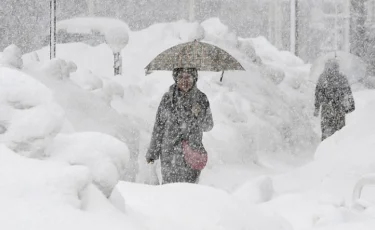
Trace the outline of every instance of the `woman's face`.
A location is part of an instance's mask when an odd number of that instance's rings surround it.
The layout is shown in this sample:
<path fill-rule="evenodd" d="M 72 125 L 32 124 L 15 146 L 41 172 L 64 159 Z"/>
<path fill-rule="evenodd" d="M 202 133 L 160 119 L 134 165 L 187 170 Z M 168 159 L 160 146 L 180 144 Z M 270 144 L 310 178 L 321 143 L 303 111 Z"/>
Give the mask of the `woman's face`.
<path fill-rule="evenodd" d="M 185 92 L 189 91 L 192 87 L 194 83 L 194 79 L 192 75 L 192 74 L 187 73 L 185 72 L 181 72 L 177 77 L 177 85 L 180 90 L 184 92 Z"/>

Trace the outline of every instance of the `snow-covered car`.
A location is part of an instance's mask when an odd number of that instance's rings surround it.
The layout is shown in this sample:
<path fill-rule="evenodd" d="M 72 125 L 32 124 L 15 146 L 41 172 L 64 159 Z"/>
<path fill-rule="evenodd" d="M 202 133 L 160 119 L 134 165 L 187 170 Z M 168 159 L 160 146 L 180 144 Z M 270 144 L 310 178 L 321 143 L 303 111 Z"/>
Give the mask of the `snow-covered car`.
<path fill-rule="evenodd" d="M 56 25 L 56 41 L 58 44 L 69 43 L 75 43 L 80 42 L 85 43 L 92 46 L 96 46 L 106 42 L 105 34 L 109 31 L 115 29 L 125 30 L 128 31 L 128 27 L 126 23 L 120 20 L 112 18 L 96 17 L 78 17 L 65 20 L 58 21 Z M 43 45 L 48 46 L 50 39 L 50 34 L 49 30 L 46 34 L 45 39 Z"/>

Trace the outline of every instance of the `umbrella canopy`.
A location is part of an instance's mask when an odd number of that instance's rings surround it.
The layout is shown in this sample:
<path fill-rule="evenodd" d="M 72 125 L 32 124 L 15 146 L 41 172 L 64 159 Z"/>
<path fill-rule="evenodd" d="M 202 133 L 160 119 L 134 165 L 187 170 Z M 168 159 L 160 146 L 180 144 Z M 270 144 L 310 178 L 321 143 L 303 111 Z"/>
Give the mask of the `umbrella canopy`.
<path fill-rule="evenodd" d="M 311 81 L 316 84 L 320 76 L 323 72 L 326 64 L 330 60 L 335 59 L 339 65 L 340 71 L 343 74 L 348 78 L 349 84 L 353 84 L 357 83 L 362 80 L 366 77 L 367 64 L 359 57 L 355 55 L 346 52 L 340 51 L 335 52 L 331 52 L 324 55 L 320 57 L 314 61 L 311 67 L 310 78 Z"/>
<path fill-rule="evenodd" d="M 230 70 L 245 70 L 239 62 L 227 52 L 213 45 L 195 40 L 195 41 L 182 44 L 172 47 L 158 55 L 146 68 L 147 73 L 150 73 L 151 71 L 160 70 L 171 71 L 175 68 L 196 68 L 200 71 L 211 71 L 216 72 Z"/>

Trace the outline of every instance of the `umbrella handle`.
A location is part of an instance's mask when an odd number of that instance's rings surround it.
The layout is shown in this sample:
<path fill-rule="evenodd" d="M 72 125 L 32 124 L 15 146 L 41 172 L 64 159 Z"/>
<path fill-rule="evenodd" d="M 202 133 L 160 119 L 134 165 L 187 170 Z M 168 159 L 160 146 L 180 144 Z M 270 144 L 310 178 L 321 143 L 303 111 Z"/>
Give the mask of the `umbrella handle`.
<path fill-rule="evenodd" d="M 222 82 L 224 75 L 224 70 L 223 70 L 221 75 L 220 82 Z"/>

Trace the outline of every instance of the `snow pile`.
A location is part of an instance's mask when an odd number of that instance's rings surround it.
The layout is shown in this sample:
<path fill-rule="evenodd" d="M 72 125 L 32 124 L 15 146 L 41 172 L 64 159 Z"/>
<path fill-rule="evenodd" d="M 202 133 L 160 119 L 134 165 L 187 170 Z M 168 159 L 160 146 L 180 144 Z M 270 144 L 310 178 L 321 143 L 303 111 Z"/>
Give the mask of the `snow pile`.
<path fill-rule="evenodd" d="M 298 110 L 306 116 L 310 118 L 313 113 L 314 97 L 315 84 L 309 79 L 310 69 L 310 65 L 305 63 L 299 58 L 287 51 L 281 51 L 268 42 L 264 37 L 260 36 L 260 37 L 241 40 L 251 43 L 255 49 L 257 54 L 261 60 L 260 71 L 263 77 L 268 79 L 272 82 L 290 98 L 290 105 Z M 310 122 L 312 126 L 315 126 L 314 122 Z"/>
<path fill-rule="evenodd" d="M 244 203 L 245 204 L 257 204 L 267 202 L 271 200 L 274 194 L 273 186 L 271 178 L 266 176 L 262 176 L 246 183 L 245 183 L 235 190 L 233 194 L 239 201 Z"/>
<path fill-rule="evenodd" d="M 186 25 L 184 29 L 180 31 L 180 38 L 185 41 L 192 41 L 197 40 L 199 41 L 204 39 L 205 37 L 205 29 L 197 22 L 193 23 L 186 24 Z"/>
<path fill-rule="evenodd" d="M 249 39 L 251 40 L 253 44 L 257 54 L 261 57 L 263 62 L 268 63 L 277 63 L 281 65 L 292 67 L 297 67 L 295 66 L 303 65 L 303 61 L 302 60 L 291 53 L 287 51 L 281 51 L 279 50 L 270 43 L 265 37 L 259 36 L 259 37 Z"/>
<path fill-rule="evenodd" d="M 147 173 L 144 155 L 148 147 L 157 107 L 161 98 L 173 81 L 170 72 L 158 72 L 145 76 L 144 67 L 161 52 L 174 45 L 186 42 L 190 39 L 189 31 L 199 31 L 202 26 L 205 31 L 204 41 L 214 43 L 229 52 L 245 66 L 246 72 L 226 72 L 223 83 L 219 83 L 220 73 L 200 73 L 198 87 L 207 94 L 211 104 L 215 123 L 215 128 L 204 136 L 204 142 L 210 155 L 208 168 L 231 164 L 274 164 L 291 154 L 306 155 L 311 152 L 318 139 L 312 128 L 303 106 L 307 107 L 305 98 L 298 104 L 295 97 L 303 92 L 293 93 L 273 84 L 270 79 L 261 76 L 261 70 L 248 56 L 252 51 L 247 47 L 237 48 L 238 39 L 226 26 L 216 19 L 209 19 L 200 25 L 183 21 L 164 24 L 156 24 L 144 30 L 130 33 L 129 43 L 122 51 L 124 76 L 113 76 L 113 56 L 110 48 L 106 44 L 93 47 L 82 44 L 63 44 L 58 46 L 58 57 L 64 60 L 74 62 L 78 68 L 71 81 L 58 82 L 47 77 L 37 77 L 56 93 L 57 102 L 66 110 L 69 120 L 77 131 L 100 131 L 117 137 L 122 136 L 130 150 L 132 159 L 137 159 L 134 168 L 139 167 L 138 181 L 142 182 Z M 84 92 L 78 87 L 74 87 L 74 82 L 84 88 L 88 88 L 85 80 L 76 80 L 85 76 L 78 74 L 89 70 L 102 80 L 103 87 L 91 92 Z M 48 62 L 48 48 L 37 51 L 41 63 Z M 285 53 L 284 63 L 291 62 Z M 120 136 L 117 127 L 123 127 Z M 294 69 L 297 75 L 302 72 L 298 69 Z M 42 76 L 39 72 L 33 76 Z M 29 62 L 31 66 L 36 62 Z M 69 97 L 65 92 L 70 92 Z"/>
<path fill-rule="evenodd" d="M 285 78 L 285 73 L 281 69 L 275 68 L 271 66 L 263 64 L 260 68 L 262 76 L 264 76 L 268 78 L 270 80 L 277 85 L 279 85 Z"/>
<path fill-rule="evenodd" d="M 125 143 L 129 149 L 131 159 L 136 159 L 139 154 L 139 129 L 136 129 L 137 125 L 136 120 L 129 116 L 123 116 L 116 112 L 111 106 L 112 103 L 119 101 L 124 93 L 122 86 L 110 79 L 108 84 L 104 81 L 103 88 L 93 91 L 88 91 L 83 89 L 77 85 L 69 78 L 54 78 L 49 75 L 50 74 L 37 66 L 32 69 L 28 69 L 34 78 L 50 88 L 54 93 L 54 99 L 61 107 L 65 112 L 65 116 L 71 126 L 65 131 L 69 133 L 76 132 L 100 132 L 112 136 Z M 134 180 L 137 169 L 135 165 L 127 164 L 125 171 L 120 170 L 120 178 L 129 178 Z M 125 156 L 128 153 L 124 152 Z M 112 184 L 112 182 L 107 183 Z"/>
<path fill-rule="evenodd" d="M 105 81 L 104 79 L 103 91 L 107 98 L 108 98 L 111 100 L 112 100 L 116 98 L 123 98 L 125 93 L 125 90 L 123 86 L 115 81 L 114 81 L 110 79 L 106 79 Z"/>
<path fill-rule="evenodd" d="M 318 229 L 331 229 L 326 226 L 332 226 L 332 229 L 341 229 L 336 226 L 344 227 L 350 230 L 349 226 L 361 226 L 365 229 L 371 229 L 372 222 L 359 223 L 359 221 L 369 220 L 373 219 L 375 213 L 371 208 L 366 212 L 360 212 L 350 208 L 356 204 L 352 202 L 353 193 L 354 189 L 359 181 L 368 174 L 374 174 L 375 157 L 373 153 L 374 145 L 374 132 L 375 124 L 373 120 L 375 113 L 374 107 L 375 103 L 375 95 L 373 91 L 362 91 L 355 94 L 356 106 L 356 111 L 349 115 L 347 120 L 347 124 L 343 129 L 324 141 L 319 147 L 315 155 L 315 160 L 307 165 L 282 175 L 272 177 L 274 192 L 279 195 L 269 202 L 260 205 L 266 210 L 271 209 L 285 218 L 292 224 L 295 229 L 307 229 L 315 227 Z M 365 200 L 369 198 L 373 203 L 374 199 L 372 197 L 373 189 L 369 189 L 361 199 Z"/>
<path fill-rule="evenodd" d="M 375 100 L 375 94 L 371 91 L 362 91 L 355 94 L 356 107 L 356 111 L 347 118 L 347 124 L 344 128 L 322 143 L 317 150 L 315 157 L 315 161 L 309 164 L 290 175 L 281 176 L 280 180 L 294 181 L 292 185 L 285 187 L 289 189 L 299 189 L 318 188 L 321 190 L 327 191 L 348 201 L 351 200 L 353 190 L 356 182 L 365 174 L 374 172 L 375 159 L 373 155 L 374 141 L 374 134 L 373 132 L 375 125 L 373 121 Z"/>
<path fill-rule="evenodd" d="M 116 183 L 128 172 L 125 171 L 129 161 L 129 151 L 127 145 L 113 137 L 98 133 L 85 133 L 71 134 L 67 136 L 57 134 L 61 132 L 71 133 L 78 130 L 71 124 L 76 124 L 69 121 L 71 113 L 66 113 L 61 106 L 56 103 L 55 98 L 53 98 L 51 90 L 30 76 L 20 71 L 2 67 L 0 71 L 0 142 L 19 154 L 30 157 L 37 158 L 41 158 L 50 157 L 65 161 L 71 164 L 81 164 L 89 167 L 95 183 L 108 197 Z M 64 85 L 64 80 L 60 79 L 56 79 L 49 75 L 49 82 L 54 81 L 61 82 L 62 88 Z M 74 91 L 69 89 L 63 93 L 69 98 Z M 79 121 L 83 123 L 86 118 Z M 119 124 L 118 130 L 122 129 Z M 60 91 L 55 91 L 55 94 Z M 81 106 L 80 109 L 85 108 Z"/>
<path fill-rule="evenodd" d="M 272 62 L 267 60 L 267 55 L 265 58 L 264 54 L 261 49 L 264 49 L 264 47 L 270 46 L 275 49 L 273 51 L 277 53 L 279 52 L 278 50 L 266 41 L 265 40 L 265 45 L 260 46 L 258 43 L 256 51 L 255 48 L 254 49 L 257 40 L 253 41 L 253 39 L 247 39 L 239 38 L 239 43 L 238 47 L 241 52 L 245 54 L 247 58 L 257 65 L 258 65 L 262 76 L 268 79 L 274 83 L 274 84 L 278 85 L 284 80 L 285 76 L 283 69 L 274 65 L 274 62 L 278 62 L 276 61 Z M 263 55 L 263 56 L 259 56 L 259 55 Z"/>
<path fill-rule="evenodd" d="M 368 217 L 350 208 L 352 191 L 358 179 L 374 171 L 373 142 L 375 94 L 369 90 L 355 94 L 357 110 L 349 116 L 348 125 L 320 145 L 313 162 L 294 171 L 279 176 L 271 175 L 268 168 L 279 167 L 281 171 L 299 157 L 308 155 L 313 150 L 318 139 L 311 124 L 309 112 L 313 104 L 308 98 L 313 97 L 312 88 L 307 84 L 308 66 L 288 52 L 279 51 L 262 38 L 240 40 L 216 19 L 210 19 L 200 25 L 183 21 L 156 25 L 144 30 L 130 33 L 129 43 L 122 51 L 124 70 L 124 76 L 113 76 L 113 57 L 111 49 L 106 44 L 92 47 L 82 44 L 69 44 L 59 45 L 58 59 L 49 62 L 48 48 L 37 51 L 38 59 L 25 57 L 25 66 L 30 75 L 6 68 L 0 68 L 0 121 L 0 142 L 7 146 L 0 146 L 0 187 L 1 211 L 7 215 L 0 216 L 0 223 L 5 223 L 8 229 L 14 229 L 20 223 L 26 223 L 24 229 L 104 229 L 139 229 L 129 219 L 141 221 L 150 229 L 272 229 L 281 230 L 302 229 L 366 228 L 354 222 L 362 220 L 368 229 L 373 225 L 374 210 L 366 210 Z M 219 82 L 220 73 L 200 73 L 198 86 L 209 98 L 215 124 L 214 130 L 204 135 L 204 143 L 209 154 L 209 164 L 202 174 L 200 183 L 227 189 L 234 193 L 198 185 L 177 184 L 162 186 L 151 186 L 118 182 L 119 178 L 131 181 L 155 183 L 156 168 L 146 165 L 144 158 L 150 140 L 157 107 L 162 96 L 173 82 L 171 73 L 158 72 L 145 76 L 143 68 L 159 53 L 173 45 L 185 42 L 201 33 L 203 27 L 205 40 L 218 45 L 232 54 L 246 67 L 247 72 L 226 72 L 223 82 Z M 276 75 L 269 78 L 262 75 L 262 65 L 283 69 L 284 77 Z M 46 157 L 44 161 L 21 158 L 13 152 L 20 153 Z M 78 72 L 70 73 L 69 63 L 75 63 Z M 34 108 L 43 109 L 44 113 L 30 113 Z M 248 181 L 248 179 L 264 173 L 270 174 Z M 111 206 L 106 197 L 115 205 Z"/>
<path fill-rule="evenodd" d="M 124 172 L 125 166 L 129 160 L 129 151 L 126 145 L 122 142 L 108 135 L 97 133 L 77 133 L 75 134 L 65 135 L 59 134 L 47 148 L 46 153 L 50 158 L 67 162 L 73 165 L 83 165 L 89 168 L 95 184 L 108 198 L 111 194 L 113 189 Z"/>
<path fill-rule="evenodd" d="M 89 91 L 98 89 L 103 88 L 103 81 L 96 75 L 91 71 L 86 69 L 80 68 L 78 71 L 71 74 L 70 77 L 71 80 L 82 88 Z"/>
<path fill-rule="evenodd" d="M 108 228 L 115 229 L 145 229 L 135 222 L 133 217 L 131 217 L 127 214 L 122 213 L 111 205 L 101 193 L 92 185 L 89 172 L 84 166 L 70 166 L 61 162 L 44 161 L 29 159 L 19 156 L 3 145 L 0 145 L 0 210 L 1 214 L 0 217 L 1 229 L 18 230 L 45 230 L 54 229 L 58 230 L 69 229 L 76 230 L 87 229 L 96 230 Z"/>
<path fill-rule="evenodd" d="M 47 62 L 44 67 L 42 67 L 44 72 L 48 74 L 51 77 L 58 79 L 64 79 L 69 78 L 71 73 L 75 72 L 77 69 L 77 67 L 75 63 L 70 61 L 66 61 L 61 59 L 51 59 L 53 60 Z"/>
<path fill-rule="evenodd" d="M 262 60 L 261 59 L 257 54 L 252 41 L 247 39 L 243 39 L 239 38 L 238 49 L 252 62 L 258 64 L 256 65 L 260 65 L 262 64 Z"/>
<path fill-rule="evenodd" d="M 144 30 L 135 32 L 136 33 L 141 33 L 145 34 L 146 33 L 152 35 L 154 39 L 160 42 L 163 38 L 172 41 L 172 39 L 177 39 L 186 42 L 190 42 L 195 40 L 201 40 L 205 38 L 205 30 L 203 26 L 197 22 L 190 23 L 185 20 L 180 20 L 175 22 L 169 23 L 163 23 L 155 24 Z M 141 46 L 137 48 L 142 48 Z"/>
<path fill-rule="evenodd" d="M 0 67 L 0 124 L 1 128 L 0 137 L 0 143 L 3 143 L 17 153 L 34 157 L 41 157 L 46 144 L 60 131 L 65 123 L 64 111 L 53 101 L 52 93 L 49 89 L 39 82 L 35 81 L 32 77 L 25 74 L 17 70 L 4 67 Z"/>
<path fill-rule="evenodd" d="M 4 66 L 11 67 L 19 69 L 22 69 L 23 67 L 22 53 L 20 49 L 15 45 L 11 45 L 7 47 L 6 47 L 0 56 L 0 66 Z"/>
<path fill-rule="evenodd" d="M 289 92 L 301 89 L 301 84 L 307 84 L 308 77 L 309 71 L 309 65 L 305 65 L 302 60 L 291 53 L 287 51 L 280 51 L 275 47 L 268 41 L 264 37 L 260 36 L 260 37 L 248 39 L 242 39 L 245 41 L 251 42 L 256 50 L 256 54 L 260 57 L 264 66 L 262 69 L 264 76 L 267 76 L 273 80 L 277 84 L 279 84 L 284 81 L 287 88 L 281 86 L 284 91 Z"/>
<path fill-rule="evenodd" d="M 374 229 L 375 225 L 375 221 L 370 219 L 366 219 L 368 220 L 355 221 L 357 222 L 342 224 L 336 224 L 338 225 L 320 227 L 305 229 L 308 230 L 348 230 L 357 229 L 366 230 L 370 230 Z"/>
<path fill-rule="evenodd" d="M 59 21 L 57 23 L 57 30 L 65 30 L 69 33 L 78 33 L 89 34 L 95 32 L 99 32 L 104 35 L 110 30 L 117 29 L 124 31 L 129 31 L 128 25 L 122 21 L 113 18 L 95 17 L 76 17 L 78 18 L 73 18 L 65 20 Z"/>
<path fill-rule="evenodd" d="M 162 186 L 154 186 L 140 185 L 125 183 L 119 183 L 118 188 L 123 195 L 129 207 L 135 208 L 142 213 L 151 229 L 181 229 L 185 230 L 192 229 L 200 230 L 209 229 L 233 229 L 264 230 L 268 229 L 283 230 L 291 230 L 290 225 L 284 220 L 278 216 L 255 209 L 249 209 L 239 203 L 229 194 L 223 191 L 208 187 L 188 184 L 173 184 Z"/>
<path fill-rule="evenodd" d="M 57 47 L 58 51 L 56 59 L 50 60 L 49 51 L 49 47 L 45 47 L 41 50 L 36 51 L 25 55 L 23 57 L 25 64 L 29 69 L 38 69 L 48 74 L 52 74 L 56 75 L 53 71 L 62 71 L 62 75 L 67 72 L 64 67 L 70 66 L 74 68 L 69 71 L 72 75 L 75 71 L 74 65 L 78 67 L 76 71 L 89 71 L 98 76 L 109 76 L 113 75 L 113 69 L 114 59 L 112 51 L 107 44 L 103 44 L 93 47 L 83 43 L 70 43 L 68 44 L 58 44 Z M 34 56 L 38 56 L 38 60 L 35 60 Z M 96 55 L 100 54 L 100 58 Z M 69 64 L 74 64 L 73 67 Z"/>
<path fill-rule="evenodd" d="M 334 196 L 330 196 L 326 194 L 318 194 L 315 192 L 307 192 L 305 193 L 289 193 L 280 195 L 269 202 L 258 205 L 261 210 L 272 210 L 277 215 L 279 215 L 290 223 L 294 229 L 314 229 L 323 227 L 334 226 L 367 220 L 371 220 L 371 217 L 368 217 L 345 206 L 341 200 Z"/>
<path fill-rule="evenodd" d="M 220 20 L 219 18 L 210 18 L 201 23 L 201 24 L 205 31 L 205 40 L 211 42 L 215 44 L 222 45 L 229 47 L 234 48 L 238 45 L 238 39 L 235 33 L 229 30 L 228 26 L 224 25 Z"/>

